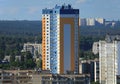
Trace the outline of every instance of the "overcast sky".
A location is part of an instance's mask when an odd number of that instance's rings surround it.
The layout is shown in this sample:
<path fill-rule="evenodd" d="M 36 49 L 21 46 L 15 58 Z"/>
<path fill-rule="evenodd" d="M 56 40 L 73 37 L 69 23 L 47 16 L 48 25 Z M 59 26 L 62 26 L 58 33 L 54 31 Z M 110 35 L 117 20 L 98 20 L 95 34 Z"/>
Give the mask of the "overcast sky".
<path fill-rule="evenodd" d="M 120 19 L 120 0 L 0 0 L 0 20 L 41 20 L 42 9 L 45 8 L 53 8 L 56 4 L 60 5 L 66 3 L 66 4 L 70 4 L 75 8 L 80 9 L 80 17 L 83 18 L 95 18 L 100 17 L 104 18 L 108 20 L 114 20 L 112 19 L 116 20 Z"/>

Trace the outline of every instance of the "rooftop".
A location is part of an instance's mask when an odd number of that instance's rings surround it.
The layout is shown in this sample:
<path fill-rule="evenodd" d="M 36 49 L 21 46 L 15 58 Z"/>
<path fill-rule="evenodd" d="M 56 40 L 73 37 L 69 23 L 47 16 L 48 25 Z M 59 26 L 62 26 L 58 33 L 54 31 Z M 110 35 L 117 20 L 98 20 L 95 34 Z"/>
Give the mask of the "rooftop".
<path fill-rule="evenodd" d="M 110 34 L 106 35 L 105 40 L 106 42 L 110 43 L 116 40 L 116 41 L 120 41 L 120 35 L 108 35 Z"/>

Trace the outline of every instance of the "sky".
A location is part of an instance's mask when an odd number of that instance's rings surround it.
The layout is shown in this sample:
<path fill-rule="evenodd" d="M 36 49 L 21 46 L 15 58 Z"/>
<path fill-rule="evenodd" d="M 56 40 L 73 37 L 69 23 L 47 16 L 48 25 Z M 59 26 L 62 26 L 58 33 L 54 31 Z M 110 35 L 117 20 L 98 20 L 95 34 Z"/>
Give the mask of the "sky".
<path fill-rule="evenodd" d="M 56 4 L 61 5 L 65 3 L 66 4 L 70 4 L 74 7 L 72 8 L 80 9 L 80 18 L 105 18 L 107 20 L 119 20 L 120 18 L 120 0 L 0 0 L 0 20 L 41 20 L 42 13 L 42 9 L 47 8 L 54 8 L 54 7 Z"/>

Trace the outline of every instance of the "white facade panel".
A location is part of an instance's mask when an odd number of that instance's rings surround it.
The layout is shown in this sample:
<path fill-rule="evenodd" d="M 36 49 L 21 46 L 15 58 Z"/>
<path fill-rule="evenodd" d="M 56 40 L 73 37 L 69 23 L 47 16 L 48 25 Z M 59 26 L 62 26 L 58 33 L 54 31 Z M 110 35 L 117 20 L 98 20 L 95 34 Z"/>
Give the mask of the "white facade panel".
<path fill-rule="evenodd" d="M 45 14 L 45 22 L 46 20 L 45 24 L 46 22 L 45 28 L 46 26 L 45 30 L 46 29 L 45 33 L 46 31 L 46 35 L 44 36 L 46 36 L 46 40 L 47 40 L 45 44 L 46 46 L 46 65 L 45 65 L 48 70 L 50 69 L 50 14 Z"/>
<path fill-rule="evenodd" d="M 120 59 L 119 61 L 120 57 L 120 42 L 116 41 L 111 42 L 109 43 L 105 41 L 99 41 L 99 59 L 100 65 L 99 70 L 100 68 L 100 84 L 117 84 L 116 76 L 120 74 L 119 71 L 120 67 L 119 63 L 120 65 Z"/>

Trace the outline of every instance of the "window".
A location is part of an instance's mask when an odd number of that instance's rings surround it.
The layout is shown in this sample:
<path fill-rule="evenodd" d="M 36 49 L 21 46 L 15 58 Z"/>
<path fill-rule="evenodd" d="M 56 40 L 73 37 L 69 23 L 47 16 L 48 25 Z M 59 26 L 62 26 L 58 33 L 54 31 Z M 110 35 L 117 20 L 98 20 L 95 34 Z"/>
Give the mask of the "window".
<path fill-rule="evenodd" d="M 52 13 L 52 11 L 49 12 Z"/>
<path fill-rule="evenodd" d="M 55 53 L 56 55 L 56 52 Z"/>

